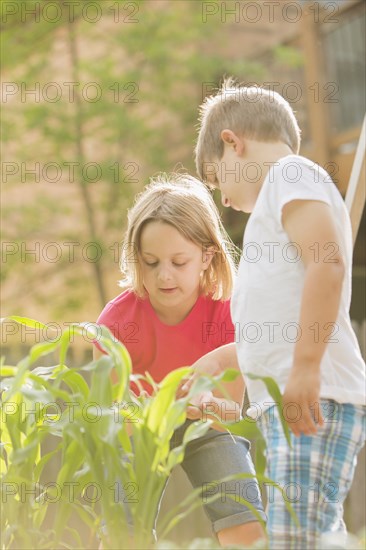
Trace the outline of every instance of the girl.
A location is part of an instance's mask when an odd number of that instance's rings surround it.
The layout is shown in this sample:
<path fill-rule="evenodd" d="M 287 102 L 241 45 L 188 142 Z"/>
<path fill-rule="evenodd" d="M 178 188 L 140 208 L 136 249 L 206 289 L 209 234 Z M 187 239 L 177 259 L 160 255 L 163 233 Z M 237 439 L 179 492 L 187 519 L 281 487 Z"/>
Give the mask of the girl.
<path fill-rule="evenodd" d="M 212 350 L 234 341 L 234 328 L 231 321 L 229 300 L 234 276 L 234 263 L 230 253 L 230 242 L 221 223 L 218 211 L 209 191 L 195 178 L 183 174 L 156 178 L 138 197 L 128 216 L 128 226 L 122 252 L 121 269 L 125 276 L 121 284 L 127 289 L 105 306 L 97 322 L 108 327 L 117 338 L 124 343 L 130 354 L 134 371 L 143 375 L 147 370 L 156 382 L 161 381 L 167 373 L 182 366 L 190 365 Z M 188 444 L 182 466 L 194 487 L 238 473 L 254 473 L 247 440 L 210 428 L 204 436 Z M 255 515 L 243 504 L 229 497 L 203 505 L 221 545 L 250 544 L 264 536 L 264 532 Z M 239 479 L 225 484 L 223 492 L 245 498 L 250 485 L 251 502 L 265 520 L 257 482 L 253 499 L 253 479 Z M 197 408 L 189 407 L 185 424 L 175 431 L 171 443 L 172 448 L 180 445 L 187 426 L 202 414 L 199 397 L 196 401 Z M 241 375 L 234 382 L 224 384 L 238 411 L 243 407 L 244 383 Z M 220 405 L 229 404 L 216 389 L 210 401 Z M 233 412 L 233 402 L 230 406 L 219 408 Z M 151 388 L 145 383 L 145 390 L 151 393 Z M 226 421 L 234 418 L 226 415 Z"/>

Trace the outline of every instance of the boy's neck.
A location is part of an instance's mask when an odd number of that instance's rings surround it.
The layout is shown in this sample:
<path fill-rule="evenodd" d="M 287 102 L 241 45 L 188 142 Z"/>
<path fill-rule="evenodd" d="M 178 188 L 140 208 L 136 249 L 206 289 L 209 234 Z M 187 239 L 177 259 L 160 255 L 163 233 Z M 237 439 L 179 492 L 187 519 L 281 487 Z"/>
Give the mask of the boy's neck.
<path fill-rule="evenodd" d="M 271 147 L 269 147 L 268 154 L 268 158 L 267 162 L 275 163 L 276 162 L 282 158 L 289 155 L 293 155 L 294 154 L 290 147 L 286 144 L 282 143 L 274 143 L 276 144 L 271 144 Z"/>
<path fill-rule="evenodd" d="M 282 158 L 286 156 L 294 154 L 290 147 L 286 144 L 281 142 L 275 143 L 268 143 L 258 142 L 253 153 L 255 157 L 256 162 L 264 166 L 264 167 L 269 166 L 268 167 L 278 161 Z"/>
<path fill-rule="evenodd" d="M 282 158 L 294 154 L 290 147 L 286 144 L 282 142 L 270 143 L 252 141 L 248 146 L 247 156 L 255 161 L 261 168 L 261 179 L 259 183 L 259 189 L 261 188 L 267 176 L 270 167 L 280 160 Z M 251 152 L 248 148 L 252 148 Z"/>
<path fill-rule="evenodd" d="M 251 185 L 251 198 L 242 210 L 247 213 L 251 213 L 253 210 L 258 198 L 260 192 L 268 174 L 270 168 L 281 159 L 289 155 L 293 155 L 294 153 L 288 145 L 282 142 L 266 142 L 247 139 L 245 141 L 245 152 L 241 160 L 243 166 L 249 162 L 256 164 L 259 175 L 257 181 Z"/>

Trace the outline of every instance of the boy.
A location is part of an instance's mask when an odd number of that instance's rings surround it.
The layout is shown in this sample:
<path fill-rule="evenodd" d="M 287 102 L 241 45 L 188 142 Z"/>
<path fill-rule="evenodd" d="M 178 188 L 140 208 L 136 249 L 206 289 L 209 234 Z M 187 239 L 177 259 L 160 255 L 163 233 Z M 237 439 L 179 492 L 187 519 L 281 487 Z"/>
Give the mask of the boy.
<path fill-rule="evenodd" d="M 290 105 L 277 93 L 254 87 L 239 87 L 229 78 L 215 97 L 208 98 L 201 107 L 201 122 L 196 150 L 196 167 L 201 178 L 221 191 L 223 205 L 252 214 L 245 229 L 242 255 L 231 304 L 232 318 L 236 328 L 236 341 L 211 352 L 195 364 L 197 371 L 215 372 L 238 362 L 243 373 L 274 377 L 283 394 L 283 412 L 291 429 L 292 448 L 287 445 L 274 404 L 261 381 L 245 377 L 251 404 L 248 414 L 258 419 L 267 444 L 267 467 L 269 477 L 280 485 L 298 516 L 300 528 L 293 522 L 278 491 L 268 495 L 268 531 L 271 549 L 317 549 L 322 533 L 338 531 L 345 534 L 342 505 L 351 485 L 358 453 L 363 446 L 366 414 L 364 365 L 349 316 L 351 288 L 352 244 L 350 220 L 342 197 L 329 176 L 321 167 L 298 155 L 300 140 L 300 130 Z"/>

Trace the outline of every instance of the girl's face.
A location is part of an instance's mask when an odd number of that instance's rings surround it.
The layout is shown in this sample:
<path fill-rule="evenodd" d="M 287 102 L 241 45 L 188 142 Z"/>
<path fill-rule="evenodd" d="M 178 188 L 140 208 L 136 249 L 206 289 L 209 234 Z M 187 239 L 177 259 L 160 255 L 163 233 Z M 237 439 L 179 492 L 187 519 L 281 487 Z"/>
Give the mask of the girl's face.
<path fill-rule="evenodd" d="M 140 252 L 139 259 L 142 271 L 143 283 L 149 295 L 150 302 L 160 319 L 168 324 L 177 324 L 186 317 L 194 305 L 199 295 L 200 287 L 200 278 L 202 271 L 207 269 L 213 256 L 191 241 L 186 239 L 177 229 L 166 223 L 159 221 L 148 222 L 142 230 L 140 240 Z"/>

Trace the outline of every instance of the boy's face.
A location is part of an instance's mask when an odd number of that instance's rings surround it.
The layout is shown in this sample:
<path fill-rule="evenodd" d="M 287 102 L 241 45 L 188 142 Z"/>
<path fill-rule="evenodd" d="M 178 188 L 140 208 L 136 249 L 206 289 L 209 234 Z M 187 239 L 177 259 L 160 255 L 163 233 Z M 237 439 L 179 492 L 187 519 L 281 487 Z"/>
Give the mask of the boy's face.
<path fill-rule="evenodd" d="M 224 143 L 224 154 L 220 161 L 216 161 L 211 165 L 215 166 L 215 171 L 211 170 L 206 174 L 208 183 L 218 188 L 221 192 L 221 197 L 223 206 L 230 207 L 236 210 L 248 213 L 252 212 L 259 192 L 260 186 L 258 180 L 258 170 L 256 163 L 248 161 L 233 145 Z"/>

